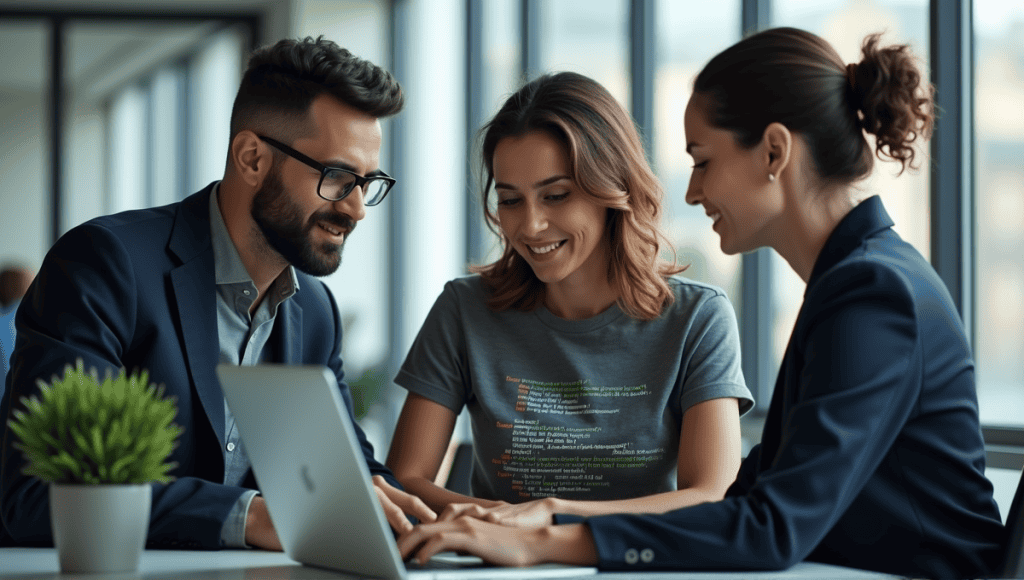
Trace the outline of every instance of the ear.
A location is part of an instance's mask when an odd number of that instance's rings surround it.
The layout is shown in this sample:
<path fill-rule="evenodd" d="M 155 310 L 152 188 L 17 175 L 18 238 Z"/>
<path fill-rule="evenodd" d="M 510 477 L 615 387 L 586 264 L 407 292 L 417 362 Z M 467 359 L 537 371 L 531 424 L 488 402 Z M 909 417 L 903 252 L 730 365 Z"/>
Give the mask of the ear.
<path fill-rule="evenodd" d="M 766 171 L 768 175 L 778 178 L 791 161 L 793 153 L 793 133 L 781 123 L 773 122 L 766 127 L 762 139 L 762 146 L 765 152 Z"/>
<path fill-rule="evenodd" d="M 231 143 L 230 150 L 230 160 L 232 167 L 242 181 L 254 188 L 259 188 L 268 173 L 273 162 L 273 155 L 268 144 L 264 143 L 252 130 L 242 130 L 236 134 Z"/>

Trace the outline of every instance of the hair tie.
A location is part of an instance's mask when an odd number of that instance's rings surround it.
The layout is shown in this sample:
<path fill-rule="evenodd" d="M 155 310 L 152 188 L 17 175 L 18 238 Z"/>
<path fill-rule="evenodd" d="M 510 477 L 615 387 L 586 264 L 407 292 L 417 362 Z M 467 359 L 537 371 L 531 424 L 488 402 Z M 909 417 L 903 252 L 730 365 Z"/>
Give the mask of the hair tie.
<path fill-rule="evenodd" d="M 846 78 L 849 85 L 852 89 L 856 89 L 857 84 L 856 79 L 856 75 L 858 68 L 858 63 L 851 63 L 846 66 Z"/>

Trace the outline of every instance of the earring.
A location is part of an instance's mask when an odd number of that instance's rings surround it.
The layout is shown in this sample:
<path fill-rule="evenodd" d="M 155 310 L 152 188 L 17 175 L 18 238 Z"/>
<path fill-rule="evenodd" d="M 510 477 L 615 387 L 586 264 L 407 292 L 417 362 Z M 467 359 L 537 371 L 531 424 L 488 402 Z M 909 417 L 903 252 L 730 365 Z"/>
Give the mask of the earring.
<path fill-rule="evenodd" d="M 775 175 L 771 173 L 769 173 L 768 178 L 769 181 L 772 182 L 775 180 Z"/>

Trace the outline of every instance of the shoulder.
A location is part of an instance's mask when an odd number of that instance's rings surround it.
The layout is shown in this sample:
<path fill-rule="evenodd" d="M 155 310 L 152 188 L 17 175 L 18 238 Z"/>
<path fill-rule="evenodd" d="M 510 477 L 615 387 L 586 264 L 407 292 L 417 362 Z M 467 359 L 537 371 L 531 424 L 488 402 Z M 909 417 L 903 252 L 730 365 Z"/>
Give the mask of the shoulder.
<path fill-rule="evenodd" d="M 460 315 L 472 315 L 476 313 L 482 313 L 487 310 L 487 302 L 491 293 L 482 278 L 475 274 L 455 278 L 445 283 L 435 302 L 435 308 L 458 311 Z"/>
<path fill-rule="evenodd" d="M 181 203 L 175 203 L 159 207 L 126 211 L 92 219 L 78 226 L 70 231 L 81 230 L 89 232 L 107 231 L 112 236 L 127 240 L 138 238 L 151 238 L 157 236 L 167 236 L 174 222 L 177 209 Z"/>
<path fill-rule="evenodd" d="M 675 298 L 674 302 L 668 307 L 663 315 L 671 318 L 684 317 L 693 317 L 701 314 L 713 316 L 717 313 L 723 312 L 730 313 L 734 316 L 733 307 L 724 290 L 716 286 L 676 276 L 667 278 L 667 282 Z"/>
<path fill-rule="evenodd" d="M 294 296 L 296 300 L 304 309 L 311 308 L 324 314 L 330 314 L 338 309 L 333 294 L 325 283 L 320 279 L 295 269 L 296 279 L 298 283 L 298 290 Z M 331 319 L 323 317 L 317 320 L 327 321 Z"/>
<path fill-rule="evenodd" d="M 490 293 L 483 280 L 479 275 L 473 274 L 453 279 L 446 283 L 442 291 L 442 296 L 446 295 L 464 300 L 481 301 L 486 301 Z"/>
<path fill-rule="evenodd" d="M 867 299 L 912 305 L 923 287 L 941 285 L 933 269 L 908 244 L 885 242 L 881 244 L 865 244 L 809 282 L 805 296 L 805 303 L 812 306 L 838 301 Z"/>
<path fill-rule="evenodd" d="M 878 247 L 867 243 L 809 281 L 805 294 L 804 302 L 797 320 L 796 336 L 807 337 L 811 331 L 820 331 L 832 335 L 842 333 L 851 338 L 880 335 L 899 329 L 907 337 L 919 335 L 922 321 L 937 316 L 944 310 L 948 317 L 954 317 L 955 309 L 944 286 L 932 268 L 921 258 L 908 254 L 899 246 Z"/>

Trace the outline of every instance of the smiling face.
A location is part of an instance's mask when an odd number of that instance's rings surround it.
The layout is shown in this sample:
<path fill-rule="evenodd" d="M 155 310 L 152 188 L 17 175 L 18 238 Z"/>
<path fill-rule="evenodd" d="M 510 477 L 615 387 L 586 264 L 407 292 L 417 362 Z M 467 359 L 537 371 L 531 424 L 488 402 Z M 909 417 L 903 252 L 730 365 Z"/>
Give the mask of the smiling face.
<path fill-rule="evenodd" d="M 770 245 L 775 222 L 781 215 L 783 208 L 781 197 L 768 179 L 768 155 L 762 142 L 748 150 L 739 146 L 732 132 L 714 127 L 707 122 L 705 97 L 695 93 L 686 107 L 684 122 L 688 152 L 693 159 L 694 165 L 685 199 L 691 205 L 701 204 L 713 223 L 712 228 L 719 234 L 722 251 L 728 254 L 752 251 L 760 247 Z"/>
<path fill-rule="evenodd" d="M 343 200 L 332 202 L 324 200 L 316 194 L 321 172 L 283 153 L 277 153 L 284 158 L 273 166 L 253 200 L 251 214 L 260 234 L 270 248 L 298 269 L 310 275 L 323 276 L 333 273 L 339 267 L 341 249 L 345 240 L 365 214 L 362 187 L 357 187 Z M 309 114 L 313 133 L 294 140 L 290 147 L 325 165 L 349 169 L 365 176 L 377 172 L 382 130 L 377 119 L 360 112 L 327 95 L 320 95 L 311 105 Z"/>
<path fill-rule="evenodd" d="M 494 149 L 493 169 L 497 202 L 497 214 L 503 234 L 515 251 L 526 260 L 537 277 L 546 284 L 579 283 L 587 287 L 594 281 L 605 282 L 608 270 L 608 257 L 605 229 L 608 209 L 596 203 L 571 180 L 567 149 L 562 143 L 543 132 L 532 132 L 519 137 L 508 137 L 500 141 Z"/>

